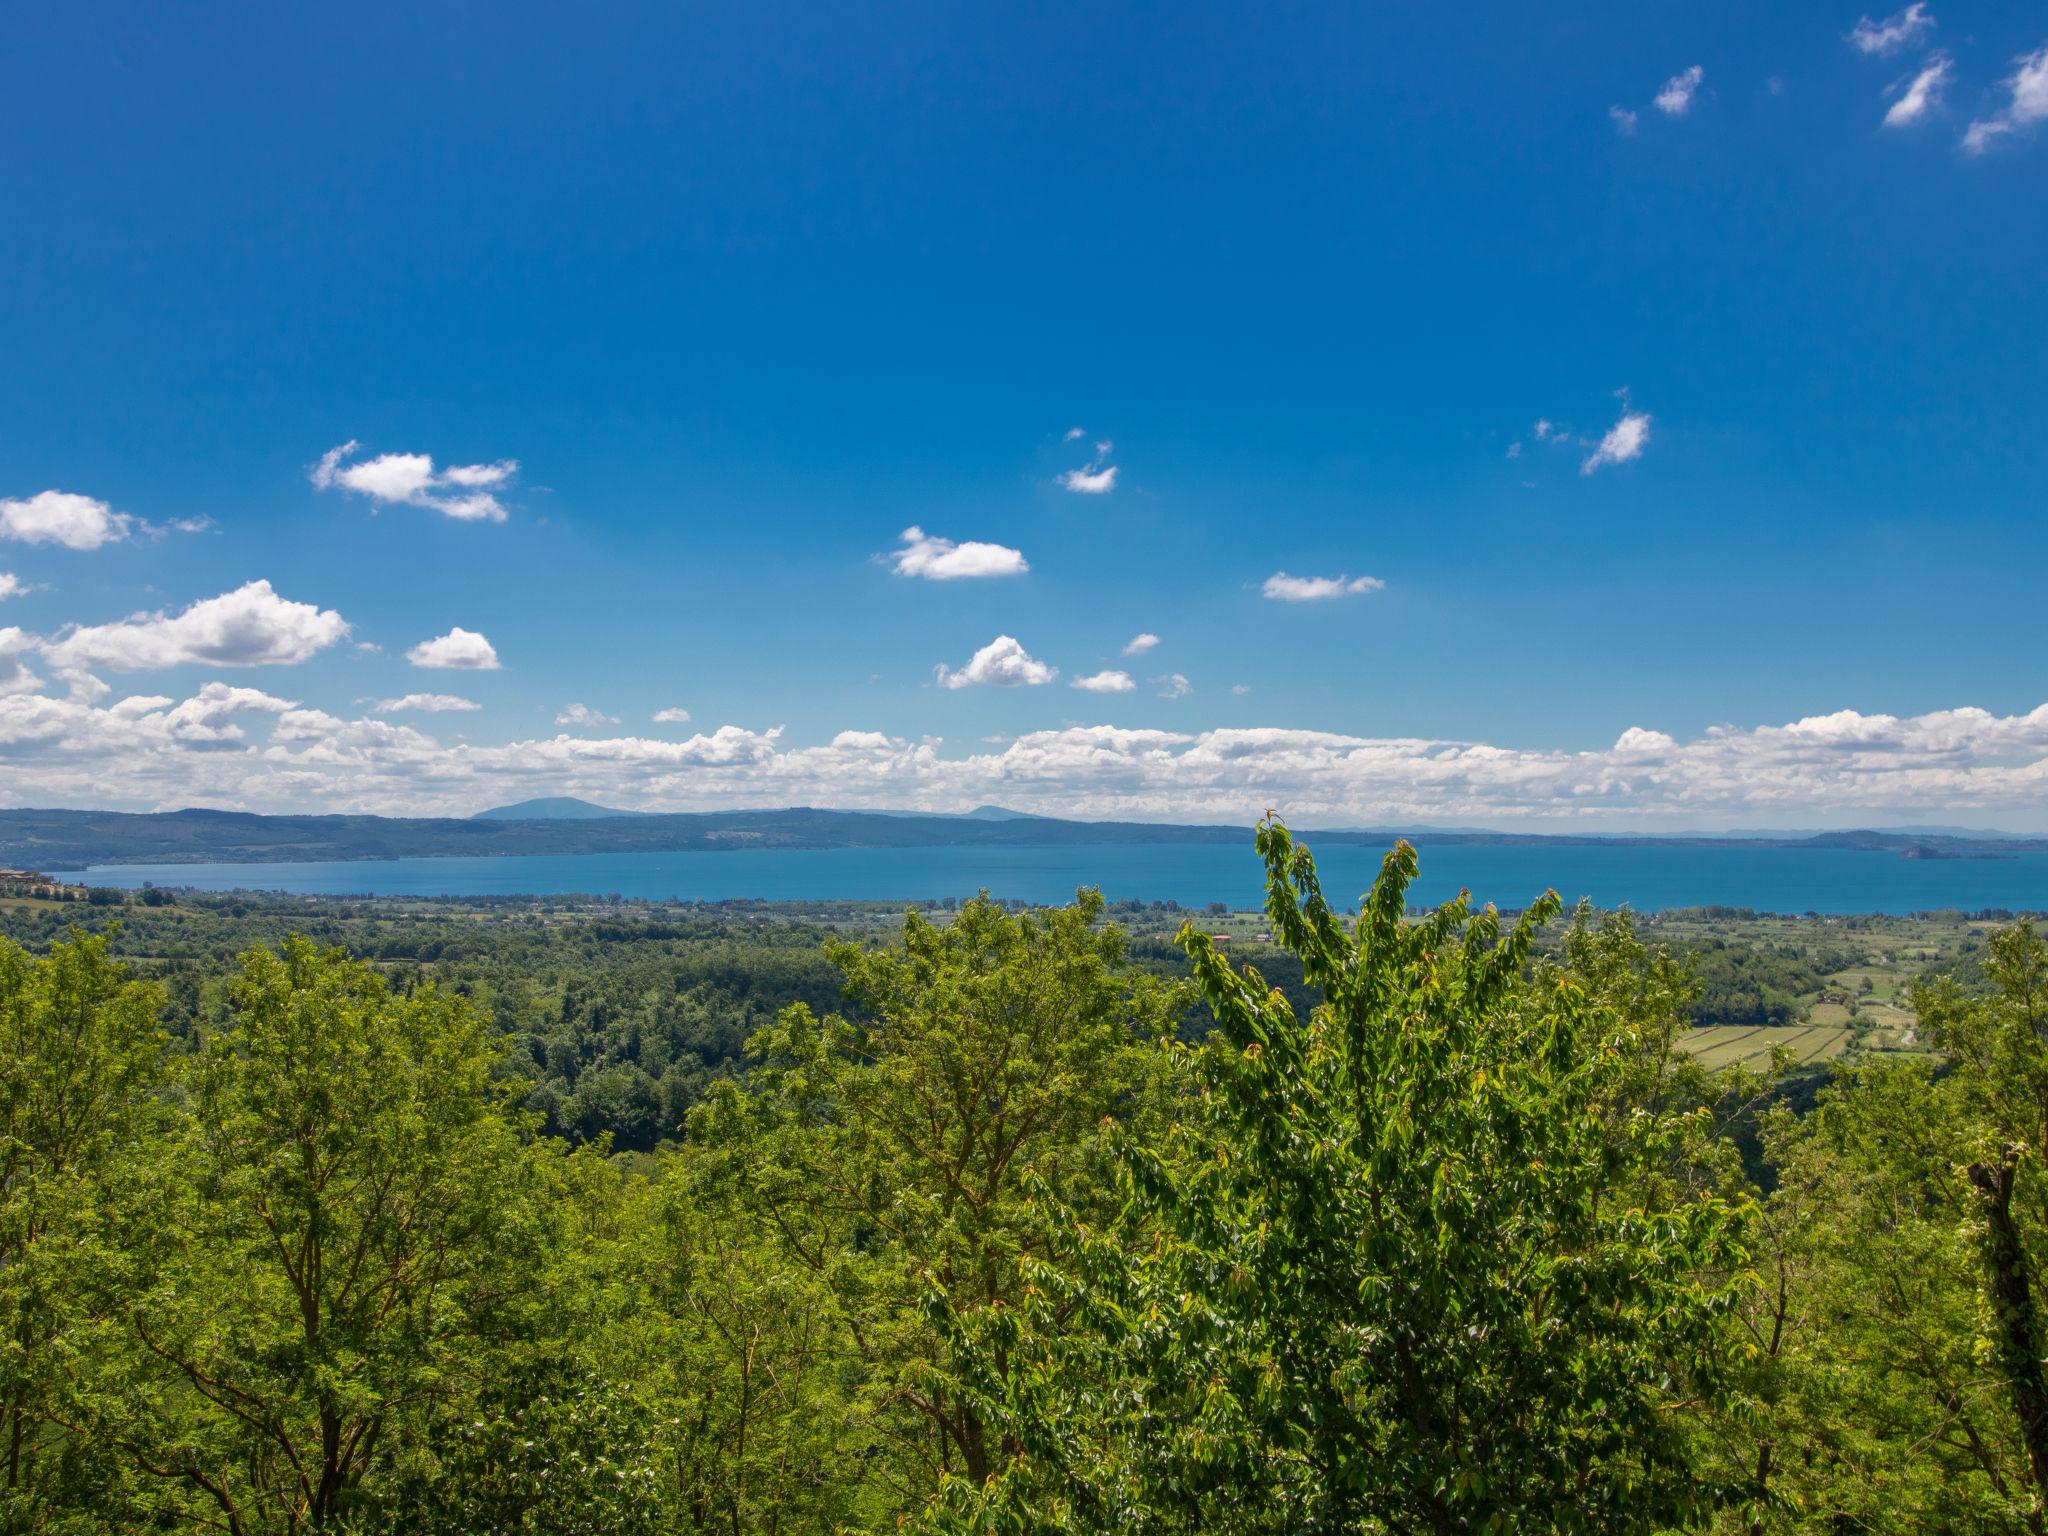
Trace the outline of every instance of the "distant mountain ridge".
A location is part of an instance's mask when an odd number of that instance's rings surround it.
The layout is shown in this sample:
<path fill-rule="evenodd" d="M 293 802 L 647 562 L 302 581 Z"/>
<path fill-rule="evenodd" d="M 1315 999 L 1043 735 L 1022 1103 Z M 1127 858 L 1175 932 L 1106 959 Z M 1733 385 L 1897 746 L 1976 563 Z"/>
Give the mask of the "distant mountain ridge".
<path fill-rule="evenodd" d="M 575 797 L 561 796 L 536 798 L 475 812 L 470 820 L 495 820 L 518 821 L 543 820 L 584 820 L 636 816 L 644 813 L 607 808 Z"/>
<path fill-rule="evenodd" d="M 527 801 L 472 818 L 395 818 L 347 815 L 271 815 L 198 809 L 151 813 L 34 809 L 0 810 L 0 863 L 49 871 L 82 869 L 97 864 L 261 863 L 438 856 L 545 855 L 750 849 L 1206 843 L 1249 844 L 1249 826 L 1077 821 L 988 809 L 991 815 L 892 814 L 807 808 L 672 814 L 611 812 L 602 807 L 536 815 Z M 1542 835 L 1418 828 L 1299 830 L 1310 843 L 1390 846 L 1400 836 L 1424 846 L 1480 843 L 1767 846 L 1869 850 L 1918 859 L 1991 856 L 2048 851 L 2048 838 L 1983 839 L 1864 830 L 1788 837 L 1769 842 L 1754 837 Z"/>

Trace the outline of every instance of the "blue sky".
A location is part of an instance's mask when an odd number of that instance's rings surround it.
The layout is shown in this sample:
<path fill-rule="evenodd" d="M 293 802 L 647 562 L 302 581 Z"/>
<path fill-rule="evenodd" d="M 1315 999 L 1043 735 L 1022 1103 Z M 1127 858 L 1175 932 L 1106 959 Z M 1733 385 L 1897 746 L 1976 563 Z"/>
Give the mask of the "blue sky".
<path fill-rule="evenodd" d="M 530 790 L 652 805 L 1021 803 L 1082 813 L 1222 819 L 1279 802 L 1330 817 L 1663 826 L 1918 819 L 2040 826 L 2048 736 L 2037 595 L 2048 547 L 2048 283 L 2048 10 L 1934 0 L 1903 12 L 1732 4 L 1493 7 L 778 6 L 42 7 L 14 16 L 0 61 L 0 508 L 21 507 L 0 563 L 26 589 L 0 606 L 16 681 L 0 722 L 0 798 L 11 803 L 461 811 Z M 1013 551 L 999 573 L 930 581 L 882 561 L 906 530 Z M 496 670 L 418 668 L 407 651 L 458 626 L 489 638 Z M 1274 574 L 1384 585 L 1305 602 L 1265 595 Z M 510 471 L 456 488 L 389 454 Z M 49 532 L 71 515 L 122 518 L 90 549 Z M 481 706 L 432 715 L 375 706 L 422 691 Z M 1038 670 L 971 666 L 1007 636 Z M 1111 489 L 1077 494 L 1061 476 L 1115 466 Z M 480 485 L 503 518 L 447 515 Z M 178 617 L 262 580 L 271 596 Z M 1072 688 L 1113 670 L 1128 692 Z"/>

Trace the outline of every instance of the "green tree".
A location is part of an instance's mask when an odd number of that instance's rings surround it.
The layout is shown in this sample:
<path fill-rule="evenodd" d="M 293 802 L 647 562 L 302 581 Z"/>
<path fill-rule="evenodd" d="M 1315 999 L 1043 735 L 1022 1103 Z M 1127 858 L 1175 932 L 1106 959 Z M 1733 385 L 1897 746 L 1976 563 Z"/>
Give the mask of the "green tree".
<path fill-rule="evenodd" d="M 1274 931 L 1324 1000 L 1303 1020 L 1251 970 L 1239 973 L 1192 927 L 1181 935 L 1217 1027 L 1202 1044 L 1169 1048 L 1187 1089 L 1168 1137 L 1118 1136 L 1122 1212 L 1099 1223 L 1041 1184 L 1043 1246 L 1025 1256 L 1023 1301 L 1006 1309 L 967 1309 L 935 1274 L 933 1313 L 957 1344 L 976 1408 L 1016 1449 L 991 1479 L 950 1481 L 934 1521 L 947 1530 L 1301 1533 L 1509 1530 L 1650 1531 L 1689 1521 L 1714 1501 L 1682 1420 L 1690 1405 L 1721 1400 L 1714 1351 L 1742 1214 L 1711 1193 L 1672 1192 L 1667 1170 L 1686 1128 L 1657 1112 L 1612 1113 L 1643 1061 L 1641 1030 L 1609 997 L 1555 965 L 1531 974 L 1531 941 L 1558 904 L 1547 895 L 1504 937 L 1492 909 L 1473 915 L 1462 897 L 1412 925 L 1402 921 L 1416 856 L 1397 846 L 1348 934 L 1323 898 L 1309 854 L 1272 821 L 1259 829 Z"/>
<path fill-rule="evenodd" d="M 118 1307 L 127 1273 L 125 1242 L 144 1220 L 130 1175 L 138 1144 L 160 1119 L 151 1096 L 160 1073 L 163 1038 L 156 1021 L 162 994 L 110 960 L 104 935 L 54 943 L 46 957 L 33 960 L 12 943 L 0 939 L 0 1334 L 0 1474 L 5 1476 L 0 1522 L 8 1530 L 50 1529 L 75 1516 L 107 1473 L 98 1445 L 72 1428 L 89 1413 L 89 1368 L 104 1346 L 105 1319 Z"/>
<path fill-rule="evenodd" d="M 372 1469 L 416 1451 L 419 1426 L 437 1403 L 458 1392 L 476 1355 L 477 1320 L 519 1282 L 512 1218 L 521 1171 L 520 1125 L 491 1074 L 495 1055 L 479 1015 L 466 1001 L 427 989 L 394 997 L 370 968 L 296 938 L 277 953 L 258 949 L 242 957 L 229 1027 L 207 1042 L 193 1072 L 191 1133 L 177 1148 L 184 1200 L 170 1216 L 186 1234 L 133 1314 L 133 1327 L 157 1374 L 125 1430 L 140 1465 L 163 1481 L 178 1515 L 243 1534 L 333 1529 L 373 1505 Z"/>
<path fill-rule="evenodd" d="M 861 1400 L 872 1449 L 862 1460 L 906 1508 L 922 1504 L 941 1469 L 956 1468 L 979 1480 L 1004 1459 L 973 1403 L 958 1389 L 947 1348 L 922 1314 L 922 1275 L 936 1274 L 963 1308 L 997 1308 L 1020 1300 L 1017 1256 L 1035 1220 L 1021 1192 L 1024 1167 L 1081 1209 L 1095 1209 L 1107 1193 L 1103 1155 L 1108 1117 L 1139 1111 L 1157 1039 L 1173 1030 L 1187 1004 L 1185 991 L 1129 967 L 1119 930 L 1101 925 L 1101 896 L 1085 891 L 1067 908 L 1012 916 L 984 895 L 942 927 L 908 913 L 899 950 L 828 945 L 857 1014 L 822 1018 L 797 1004 L 750 1042 L 759 1063 L 743 1086 L 725 1084 L 691 1120 L 691 1136 L 714 1152 L 742 1205 L 768 1221 L 788 1259 L 829 1287 L 862 1373 Z"/>

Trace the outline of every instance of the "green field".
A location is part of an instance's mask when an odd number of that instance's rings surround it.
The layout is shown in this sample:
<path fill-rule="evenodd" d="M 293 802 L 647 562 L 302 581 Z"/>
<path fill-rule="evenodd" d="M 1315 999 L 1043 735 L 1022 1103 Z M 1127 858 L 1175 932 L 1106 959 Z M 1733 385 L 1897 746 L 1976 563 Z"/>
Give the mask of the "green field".
<path fill-rule="evenodd" d="M 1853 1038 L 1852 1031 L 1844 1025 L 1824 1023 L 1790 1027 L 1722 1025 L 1690 1031 L 1679 1044 L 1709 1067 L 1717 1069 L 1742 1064 L 1761 1069 L 1769 1066 L 1775 1050 L 1783 1046 L 1795 1064 L 1832 1058 L 1847 1049 Z"/>

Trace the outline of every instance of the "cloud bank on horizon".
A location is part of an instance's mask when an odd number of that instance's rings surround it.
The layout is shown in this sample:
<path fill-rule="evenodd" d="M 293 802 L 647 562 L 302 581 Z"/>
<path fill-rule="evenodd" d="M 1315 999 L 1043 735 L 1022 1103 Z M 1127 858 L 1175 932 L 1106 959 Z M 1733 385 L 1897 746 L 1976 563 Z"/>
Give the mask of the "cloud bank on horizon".
<path fill-rule="evenodd" d="M 489 744 L 446 743 L 413 726 L 370 717 L 344 718 L 269 692 L 212 681 L 184 700 L 144 693 L 105 703 L 28 691 L 0 697 L 0 802 L 19 805 L 117 804 L 156 810 L 196 805 L 247 810 L 449 815 L 538 794 L 570 794 L 634 810 L 695 810 L 811 804 L 856 809 L 959 811 L 990 801 L 1065 817 L 1251 823 L 1270 806 L 1297 820 L 1345 824 L 1468 821 L 1618 830 L 1727 824 L 1732 816 L 1775 825 L 1881 821 L 1941 806 L 1947 814 L 1996 818 L 2034 810 L 2048 791 L 2048 704 L 2012 717 L 1966 706 L 1909 717 L 1842 711 L 1775 726 L 1718 727 L 1686 741 L 1654 729 L 1630 728 L 1608 746 L 1543 751 L 1478 742 L 1261 727 L 1175 731 L 1092 724 L 1023 733 L 995 750 L 948 753 L 943 740 L 848 729 L 817 745 L 791 744 L 783 731 L 727 724 L 674 741 L 634 735 L 566 735 Z M 596 709 L 572 704 L 556 723 L 585 730 L 618 723 Z M 416 696 L 378 708 L 451 708 L 437 696 Z"/>

